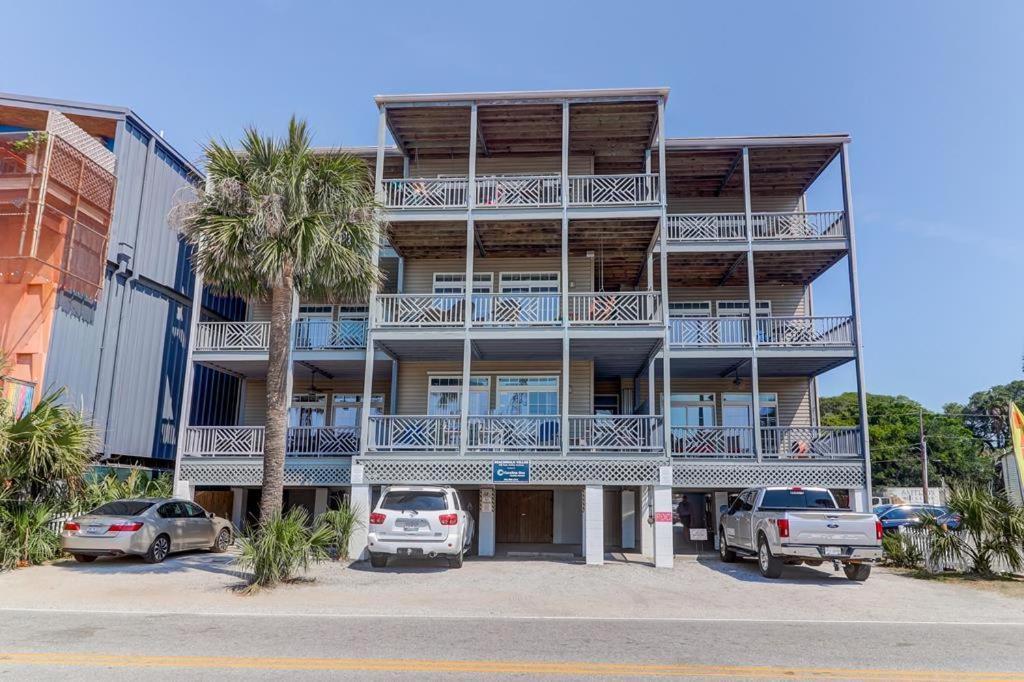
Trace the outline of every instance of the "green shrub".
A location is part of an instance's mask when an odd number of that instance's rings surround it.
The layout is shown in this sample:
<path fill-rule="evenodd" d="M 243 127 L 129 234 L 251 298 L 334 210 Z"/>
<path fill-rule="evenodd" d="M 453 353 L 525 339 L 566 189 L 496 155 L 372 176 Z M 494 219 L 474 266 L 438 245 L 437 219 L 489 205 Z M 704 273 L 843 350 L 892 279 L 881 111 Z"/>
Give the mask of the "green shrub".
<path fill-rule="evenodd" d="M 42 503 L 18 502 L 0 506 L 0 570 L 8 570 L 15 567 L 39 564 L 56 558 L 61 552 L 59 535 L 48 527 L 54 516 L 52 507 Z"/>
<path fill-rule="evenodd" d="M 920 567 L 924 559 L 923 554 L 919 548 L 911 542 L 909 538 L 902 533 L 886 533 L 883 538 L 882 545 L 887 565 L 903 568 L 915 569 Z"/>
<path fill-rule="evenodd" d="M 159 474 L 151 476 L 139 468 L 132 468 L 127 476 L 122 480 L 114 471 L 101 478 L 87 479 L 77 497 L 75 507 L 79 512 L 87 512 L 109 502 L 122 499 L 170 497 L 172 492 L 172 480 L 169 475 Z"/>
<path fill-rule="evenodd" d="M 930 541 L 929 560 L 936 564 L 946 561 L 966 562 L 970 573 L 990 578 L 996 571 L 996 566 L 1001 563 L 1014 572 L 1019 572 L 1024 566 L 1024 509 L 1016 507 L 1004 496 L 995 494 L 984 488 L 973 485 L 953 486 L 947 507 L 960 516 L 959 528 L 952 530 L 932 517 L 924 516 L 921 524 Z"/>
<path fill-rule="evenodd" d="M 307 571 L 311 563 L 318 563 L 329 558 L 329 549 L 337 539 L 328 526 L 322 524 L 310 525 L 308 513 L 302 507 L 295 507 L 286 513 L 276 512 L 263 524 L 253 527 L 238 540 L 239 556 L 236 561 L 239 568 L 250 573 L 249 590 L 265 587 L 272 587 L 291 578 L 300 571 Z"/>
<path fill-rule="evenodd" d="M 349 556 L 348 550 L 350 538 L 355 531 L 362 526 L 360 509 L 344 505 L 338 509 L 327 511 L 316 518 L 316 525 L 325 527 L 330 533 L 335 550 L 335 560 L 347 560 Z"/>

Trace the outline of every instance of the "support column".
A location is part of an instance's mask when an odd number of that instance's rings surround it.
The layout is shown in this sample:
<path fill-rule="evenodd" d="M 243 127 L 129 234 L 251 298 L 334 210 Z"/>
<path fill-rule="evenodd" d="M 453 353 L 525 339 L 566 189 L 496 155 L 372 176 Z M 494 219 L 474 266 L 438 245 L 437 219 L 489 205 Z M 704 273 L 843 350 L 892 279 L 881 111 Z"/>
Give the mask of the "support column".
<path fill-rule="evenodd" d="M 660 484 L 653 486 L 654 526 L 654 562 L 656 568 L 672 568 L 674 563 L 674 549 L 672 503 L 672 486 Z M 668 470 L 668 479 L 671 480 L 671 467 L 661 467 Z M 661 475 L 661 480 L 665 481 L 665 476 Z"/>
<path fill-rule="evenodd" d="M 241 531 L 244 523 L 245 498 L 246 492 L 245 488 L 235 487 L 231 489 L 233 495 L 232 502 L 231 522 L 237 532 Z"/>
<path fill-rule="evenodd" d="M 190 321 L 185 363 L 185 368 L 179 413 L 172 485 L 173 494 L 180 497 L 186 492 L 186 487 L 179 488 L 181 460 L 185 452 L 188 429 L 191 418 L 191 406 L 194 387 L 194 370 L 193 353 L 197 332 L 198 325 L 202 314 L 202 303 L 203 279 L 201 274 L 197 272 L 194 278 L 192 304 L 190 315 Z"/>
<path fill-rule="evenodd" d="M 481 488 L 479 494 L 478 531 L 478 556 L 494 557 L 495 553 L 496 535 L 495 521 L 496 517 L 496 491 L 492 488 Z"/>
<path fill-rule="evenodd" d="M 867 490 L 863 489 L 851 489 L 848 491 L 849 497 L 849 506 L 853 511 L 865 513 L 871 510 L 870 497 Z"/>
<path fill-rule="evenodd" d="M 763 457 L 761 429 L 759 391 L 758 345 L 756 295 L 753 244 L 753 233 L 749 161 L 749 148 L 742 148 L 742 164 L 745 220 L 745 229 L 747 240 L 746 260 L 748 285 L 749 329 L 752 353 L 751 360 L 751 387 L 752 411 L 751 418 L 753 430 L 753 447 L 757 461 L 761 462 Z"/>
<path fill-rule="evenodd" d="M 561 173 L 561 203 L 562 209 L 560 247 L 560 303 L 562 326 L 562 379 L 560 389 L 560 442 L 562 455 L 566 455 L 569 451 L 570 436 L 569 425 L 570 367 L 569 310 L 569 240 L 568 195 L 569 191 L 568 176 L 569 136 L 569 103 L 565 99 L 562 104 Z"/>
<path fill-rule="evenodd" d="M 656 376 L 655 359 L 648 362 L 647 372 L 648 378 L 647 395 L 648 414 L 653 416 L 657 413 L 656 402 L 656 391 L 655 384 Z M 648 291 L 654 291 L 653 252 L 649 251 L 647 255 L 647 263 L 646 270 Z M 648 172 L 649 170 L 649 153 L 648 155 Z"/>
<path fill-rule="evenodd" d="M 354 511 L 359 522 L 353 530 L 349 545 L 349 558 L 354 561 L 367 559 L 367 538 L 369 526 L 369 516 L 371 509 L 371 495 L 370 486 L 363 483 L 363 465 L 354 462 L 351 466 L 351 486 L 349 498 L 350 509 Z"/>
<path fill-rule="evenodd" d="M 727 507 L 728 503 L 728 492 L 715 492 L 713 496 L 715 525 L 714 528 L 715 532 L 714 539 L 715 537 L 714 547 L 718 551 L 720 539 L 718 533 L 718 529 L 720 526 L 723 506 Z"/>
<path fill-rule="evenodd" d="M 639 549 L 641 554 L 646 557 L 654 558 L 654 504 L 653 487 L 649 486 L 643 486 L 640 491 L 640 545 Z"/>
<path fill-rule="evenodd" d="M 849 165 L 848 143 L 842 143 L 840 154 L 843 200 L 847 232 L 847 254 L 851 304 L 851 312 L 853 316 L 856 349 L 855 362 L 861 434 L 860 432 L 862 454 L 864 458 L 865 482 L 865 496 L 870 502 L 872 491 L 872 471 L 868 424 L 867 397 L 864 372 L 862 331 L 860 309 L 860 303 L 853 210 L 852 187 Z"/>
<path fill-rule="evenodd" d="M 583 535 L 585 560 L 587 565 L 602 565 L 604 560 L 604 522 L 603 487 L 599 485 L 586 485 L 584 491 L 583 503 L 584 521 Z"/>
<path fill-rule="evenodd" d="M 664 435 L 664 452 L 667 457 L 671 457 L 671 395 L 672 389 L 671 378 L 670 339 L 668 285 L 667 202 L 664 105 L 664 99 L 658 99 L 658 155 L 659 173 L 658 182 L 661 205 L 661 216 L 659 222 L 661 306 L 664 332 L 662 348 L 663 370 L 662 412 Z"/>
<path fill-rule="evenodd" d="M 636 549 L 636 493 L 632 490 L 623 490 L 621 493 L 621 545 L 622 549 Z"/>
<path fill-rule="evenodd" d="M 468 423 L 471 371 L 472 342 L 470 336 L 470 331 L 473 314 L 474 279 L 475 229 L 473 210 L 476 203 L 476 165 L 478 125 L 478 106 L 475 102 L 471 105 L 470 117 L 468 172 L 468 192 L 467 203 L 465 269 L 463 318 L 464 340 L 460 405 L 459 454 L 465 454 L 468 446 L 469 427 Z"/>
<path fill-rule="evenodd" d="M 313 516 L 315 518 L 327 511 L 328 507 L 329 490 L 325 487 L 319 487 L 314 490 L 315 495 L 314 499 Z"/>

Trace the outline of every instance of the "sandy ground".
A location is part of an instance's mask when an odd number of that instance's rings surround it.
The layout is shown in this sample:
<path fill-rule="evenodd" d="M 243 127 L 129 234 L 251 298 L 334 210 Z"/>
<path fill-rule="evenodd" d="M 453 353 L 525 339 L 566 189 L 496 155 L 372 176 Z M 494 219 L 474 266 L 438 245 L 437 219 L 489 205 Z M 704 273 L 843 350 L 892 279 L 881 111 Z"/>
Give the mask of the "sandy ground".
<path fill-rule="evenodd" d="M 763 580 L 752 561 L 726 565 L 711 557 L 677 558 L 673 570 L 657 570 L 645 563 L 613 562 L 598 567 L 559 561 L 471 559 L 459 570 L 448 569 L 444 562 L 394 562 L 386 569 L 372 569 L 365 562 L 348 565 L 333 562 L 314 567 L 304 580 L 252 595 L 238 594 L 244 578 L 234 569 L 232 554 L 191 553 L 173 556 L 155 567 L 134 558 L 101 560 L 89 565 L 66 561 L 0 574 L 0 609 L 102 610 L 177 613 L 254 613 L 277 614 L 426 615 L 442 613 L 452 617 L 512 617 L 738 619 L 836 621 L 906 621 L 940 623 L 1024 623 L 1024 592 L 1015 585 L 981 588 L 969 582 L 918 579 L 899 572 L 876 568 L 867 583 L 854 583 L 829 568 L 788 567 L 781 580 Z"/>

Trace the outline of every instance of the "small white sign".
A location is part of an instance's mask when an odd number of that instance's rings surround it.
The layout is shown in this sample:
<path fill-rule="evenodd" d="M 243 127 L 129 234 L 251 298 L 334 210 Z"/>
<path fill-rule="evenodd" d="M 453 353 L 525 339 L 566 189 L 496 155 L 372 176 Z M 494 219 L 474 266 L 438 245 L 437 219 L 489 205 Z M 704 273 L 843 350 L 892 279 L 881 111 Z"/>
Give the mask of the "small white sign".
<path fill-rule="evenodd" d="M 708 532 L 706 528 L 690 528 L 689 531 L 691 541 L 708 541 Z"/>

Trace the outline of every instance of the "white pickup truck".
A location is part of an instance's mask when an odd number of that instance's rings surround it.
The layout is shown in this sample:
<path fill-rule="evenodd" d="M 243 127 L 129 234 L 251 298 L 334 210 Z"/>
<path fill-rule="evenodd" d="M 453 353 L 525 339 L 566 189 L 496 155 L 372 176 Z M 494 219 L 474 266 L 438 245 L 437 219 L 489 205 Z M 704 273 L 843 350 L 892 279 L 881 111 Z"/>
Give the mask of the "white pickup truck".
<path fill-rule="evenodd" d="M 757 556 L 760 573 L 767 578 L 779 578 L 785 564 L 807 564 L 817 566 L 830 560 L 837 571 L 841 565 L 849 580 L 864 581 L 869 577 L 872 563 L 882 558 L 882 526 L 875 514 L 840 510 L 830 491 L 822 488 L 780 487 L 759 487 L 744 490 L 721 516 L 719 532 L 719 549 L 722 562 L 734 562 L 739 555 Z"/>

